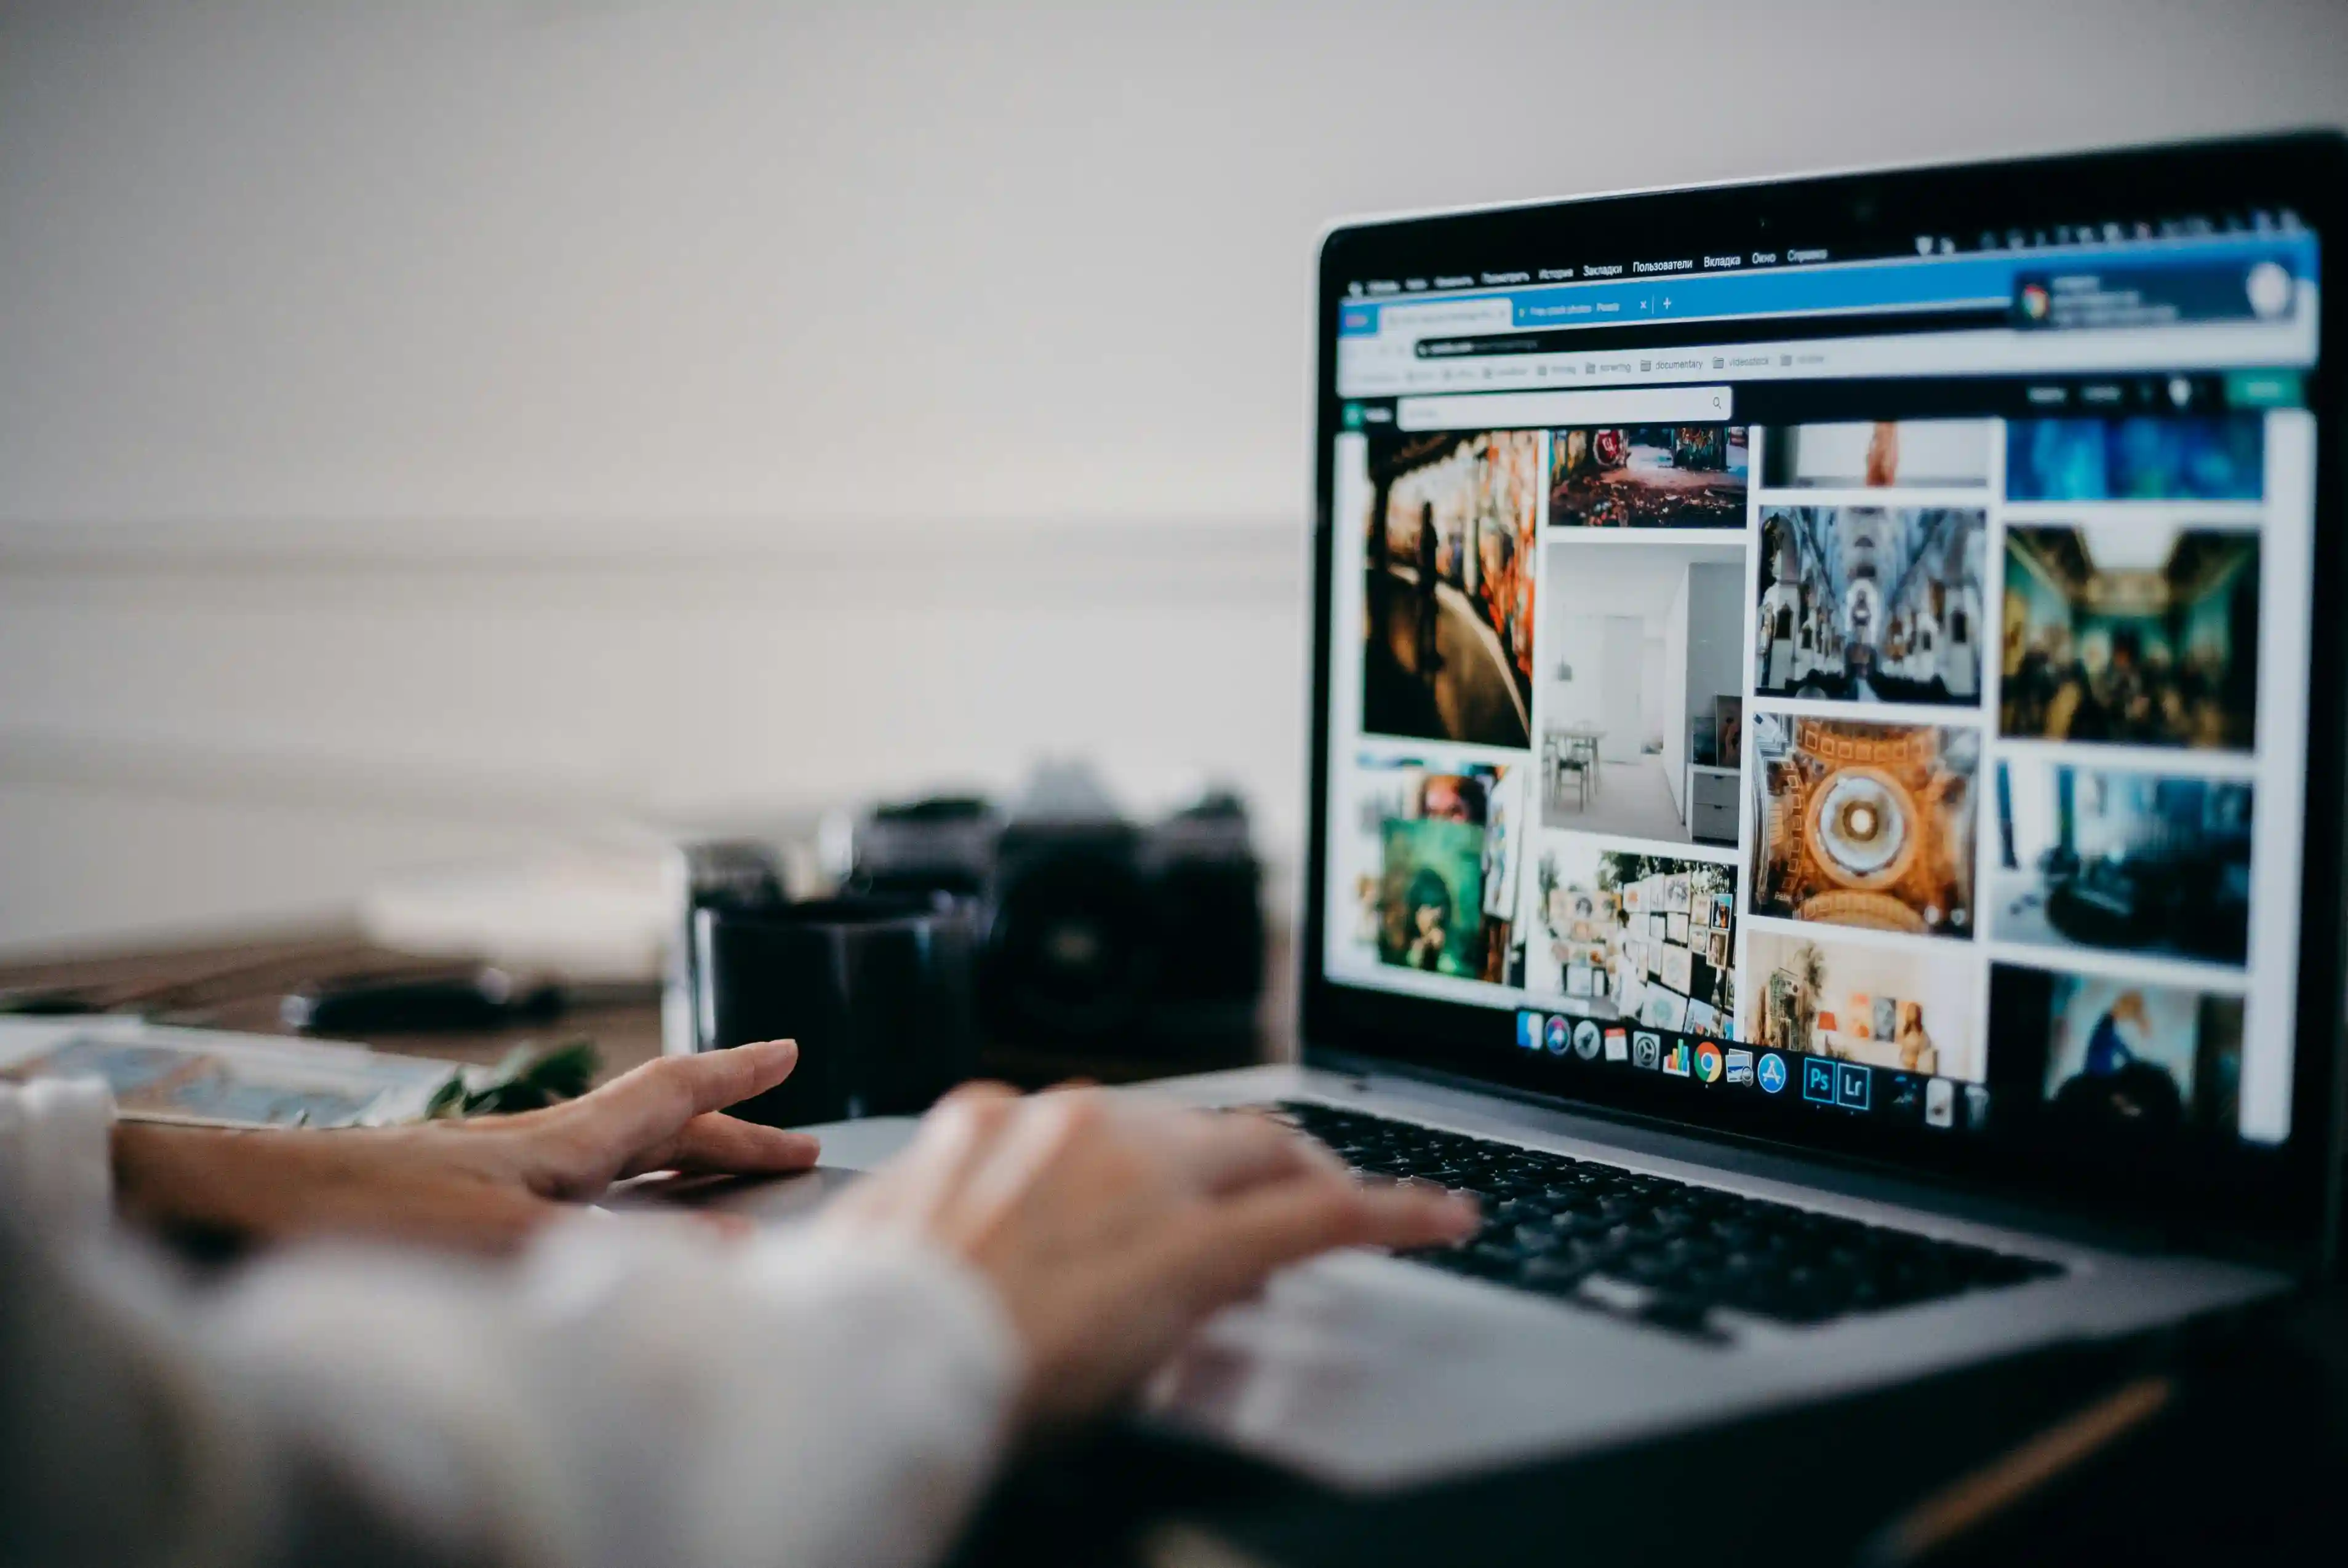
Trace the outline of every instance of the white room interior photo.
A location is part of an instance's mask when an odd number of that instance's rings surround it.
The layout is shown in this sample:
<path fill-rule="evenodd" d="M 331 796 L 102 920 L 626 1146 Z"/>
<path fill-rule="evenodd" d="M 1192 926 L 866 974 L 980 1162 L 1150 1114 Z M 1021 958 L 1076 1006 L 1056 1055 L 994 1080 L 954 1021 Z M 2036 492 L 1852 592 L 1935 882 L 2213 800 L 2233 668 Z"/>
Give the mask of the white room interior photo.
<path fill-rule="evenodd" d="M 1734 698 L 1742 687 L 1743 567 L 1739 545 L 1577 538 L 1550 543 L 1544 569 L 1536 721 L 1541 742 L 1542 823 L 1640 840 L 1684 843 L 1707 838 L 1703 806 L 1715 794 L 1729 803 L 1727 841 L 1734 842 L 1734 770 L 1716 770 L 1709 750 L 1721 697 Z"/>

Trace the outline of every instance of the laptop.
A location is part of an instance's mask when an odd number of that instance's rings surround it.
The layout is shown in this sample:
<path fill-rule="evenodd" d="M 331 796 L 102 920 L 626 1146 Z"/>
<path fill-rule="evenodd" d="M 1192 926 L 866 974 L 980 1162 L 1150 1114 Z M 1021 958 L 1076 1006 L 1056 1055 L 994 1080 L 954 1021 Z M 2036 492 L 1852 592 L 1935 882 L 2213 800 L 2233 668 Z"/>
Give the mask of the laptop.
<path fill-rule="evenodd" d="M 2344 743 L 2342 331 L 2323 312 L 2347 244 L 2348 141 L 2309 136 L 1660 191 L 1342 223 L 1318 260 L 1311 800 L 1302 930 L 1302 1063 L 1178 1080 L 1136 1091 L 1209 1105 L 1271 1105 L 1361 1168 L 1478 1192 L 1488 1221 L 1472 1243 L 1413 1257 L 1343 1255 L 1290 1273 L 1258 1305 L 1225 1315 L 1151 1391 L 1152 1418 L 1341 1486 L 1371 1489 L 1609 1445 L 2068 1340 L 2108 1339 L 2256 1301 L 2332 1268 L 2338 1233 Z M 829 1128 L 829 1164 L 884 1159 L 903 1122 Z"/>

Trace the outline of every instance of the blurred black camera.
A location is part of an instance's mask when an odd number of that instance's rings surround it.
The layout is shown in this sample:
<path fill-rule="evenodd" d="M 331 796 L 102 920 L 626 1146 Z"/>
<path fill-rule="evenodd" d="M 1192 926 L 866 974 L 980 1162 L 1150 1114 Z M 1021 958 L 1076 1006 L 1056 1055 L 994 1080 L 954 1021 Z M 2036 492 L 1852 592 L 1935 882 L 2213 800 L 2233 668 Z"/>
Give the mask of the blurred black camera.
<path fill-rule="evenodd" d="M 877 807 L 853 826 L 846 886 L 857 894 L 944 894 L 973 901 L 975 913 L 974 1000 L 982 1031 L 992 1041 L 1042 1048 L 1097 1048 L 1117 1055 L 1173 1054 L 1251 1035 L 1265 974 L 1261 866 L 1252 851 L 1246 812 L 1236 795 L 1216 791 L 1152 824 L 1128 822 L 1086 769 L 1066 766 L 1042 769 L 1009 810 L 977 797 L 941 797 Z"/>
<path fill-rule="evenodd" d="M 922 971 L 948 978 L 924 982 L 930 994 L 952 985 L 983 1040 L 1016 1050 L 1129 1058 L 1228 1057 L 1254 1039 L 1265 967 L 1262 879 L 1243 805 L 1234 794 L 1214 792 L 1152 824 L 1128 822 L 1085 769 L 1044 768 L 1008 808 L 976 796 L 942 796 L 872 807 L 837 825 L 826 848 L 839 899 L 860 907 L 921 907 Z M 775 925 L 829 912 L 790 898 L 783 853 L 768 843 L 732 841 L 688 845 L 680 852 L 679 929 L 672 958 L 666 1033 L 672 1051 L 733 1043 L 753 1017 L 783 1017 L 802 999 L 777 995 L 778 964 L 750 958 L 744 946 Z M 811 971 L 786 988 L 849 993 L 846 1012 L 880 1014 L 891 986 L 824 987 Z M 911 1061 L 936 1054 L 930 1042 L 907 1040 L 892 1048 Z M 899 1025 L 894 1033 L 953 1036 L 946 1026 Z M 955 1010 L 930 1003 L 942 1019 Z"/>

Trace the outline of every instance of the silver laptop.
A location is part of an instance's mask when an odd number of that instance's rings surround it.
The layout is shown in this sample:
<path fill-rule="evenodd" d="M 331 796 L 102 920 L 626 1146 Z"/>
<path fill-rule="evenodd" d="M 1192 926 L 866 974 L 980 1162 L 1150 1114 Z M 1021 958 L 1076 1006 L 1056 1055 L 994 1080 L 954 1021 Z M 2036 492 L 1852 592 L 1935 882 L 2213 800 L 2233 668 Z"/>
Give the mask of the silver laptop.
<path fill-rule="evenodd" d="M 2343 537 L 2339 328 L 2326 323 L 2348 142 L 2312 137 L 1630 195 L 1344 224 L 1320 251 L 1310 835 L 1302 932 L 1303 1064 L 1180 1080 L 1139 1092 L 1281 1107 L 1360 1166 L 1482 1193 L 1488 1225 L 1473 1244 L 1419 1258 L 1344 1255 L 1292 1272 L 1259 1306 L 1227 1315 L 1152 1393 L 1157 1418 L 1337 1484 L 1369 1488 L 1604 1445 L 2069 1339 L 2116 1337 L 2277 1294 L 2333 1262 L 2343 983 Z M 829 1160 L 857 1166 L 894 1151 L 903 1122 L 832 1129 Z"/>

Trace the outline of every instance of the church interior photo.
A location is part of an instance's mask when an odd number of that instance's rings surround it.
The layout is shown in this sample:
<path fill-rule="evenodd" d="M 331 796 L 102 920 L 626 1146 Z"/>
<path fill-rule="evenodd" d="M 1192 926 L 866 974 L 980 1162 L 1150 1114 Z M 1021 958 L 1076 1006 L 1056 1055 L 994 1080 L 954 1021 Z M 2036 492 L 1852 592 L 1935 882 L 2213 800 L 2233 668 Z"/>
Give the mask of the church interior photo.
<path fill-rule="evenodd" d="M 1751 907 L 1756 914 L 1912 934 L 1970 936 L 1972 924 L 1972 874 L 1979 733 L 1969 728 L 1841 722 L 1761 712 L 1749 719 L 1761 831 Z"/>
<path fill-rule="evenodd" d="M 1974 704 L 1981 692 L 1984 514 L 1977 509 L 1845 507 L 1773 507 L 1764 521 L 1756 653 L 1756 691 L 1767 696 L 1944 704 Z"/>

